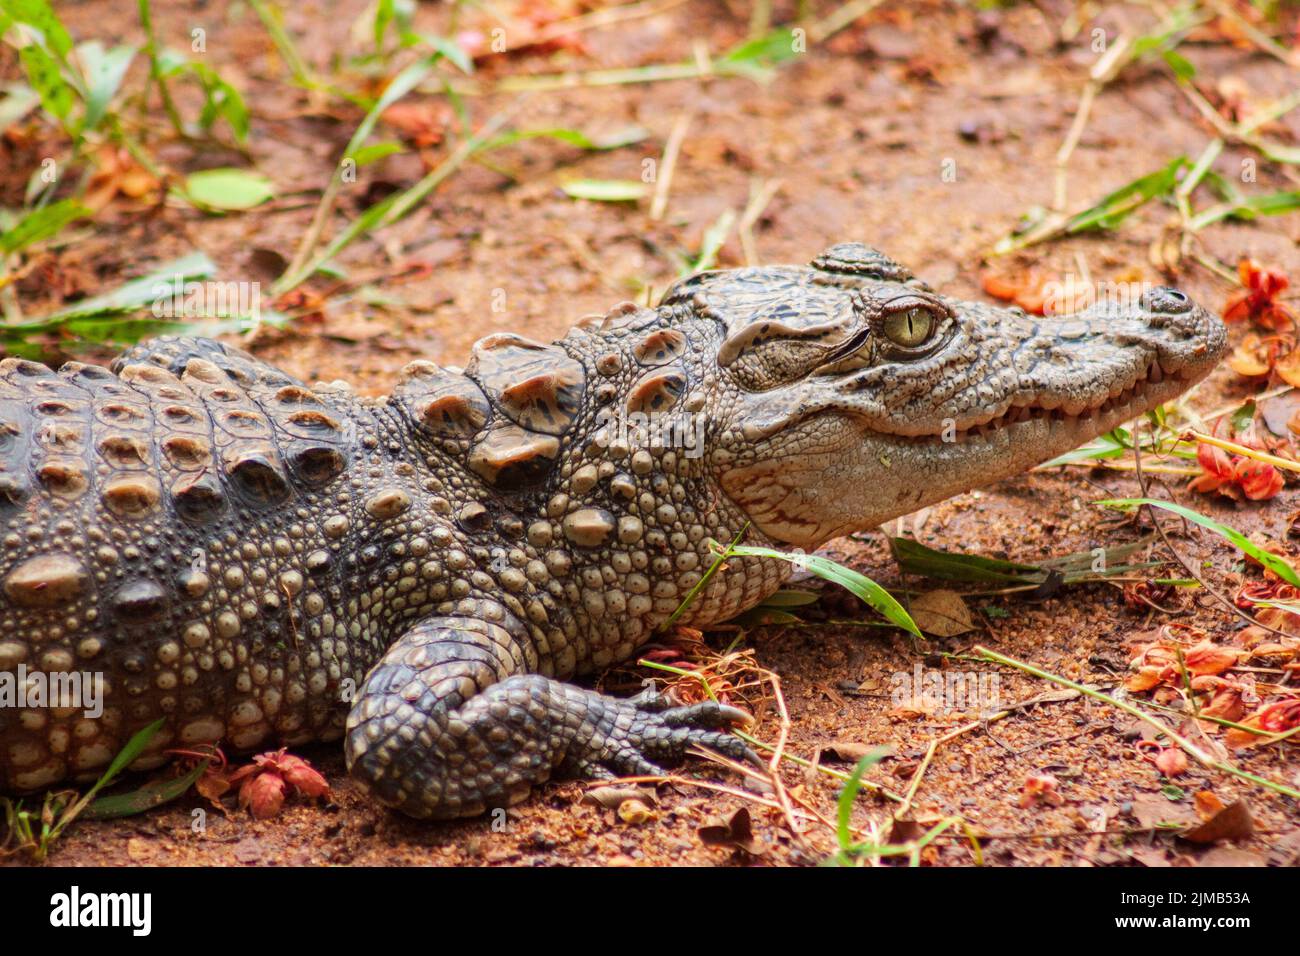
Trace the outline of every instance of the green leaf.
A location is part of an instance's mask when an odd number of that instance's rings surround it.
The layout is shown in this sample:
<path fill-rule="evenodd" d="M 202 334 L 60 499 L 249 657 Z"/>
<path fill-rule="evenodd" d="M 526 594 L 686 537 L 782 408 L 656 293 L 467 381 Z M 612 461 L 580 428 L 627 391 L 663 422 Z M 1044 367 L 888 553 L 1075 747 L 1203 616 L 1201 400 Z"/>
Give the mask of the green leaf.
<path fill-rule="evenodd" d="M 57 234 L 70 222 L 91 214 L 88 209 L 75 200 L 65 199 L 30 212 L 11 229 L 0 235 L 0 247 L 7 253 L 16 252 L 36 242 L 42 241 Z"/>
<path fill-rule="evenodd" d="M 553 128 L 522 130 L 513 130 L 488 140 L 483 146 L 484 150 L 495 149 L 522 141 L 537 138 L 551 138 L 590 151 L 606 151 L 641 142 L 649 135 L 645 128 L 638 126 L 628 126 L 599 136 L 593 137 L 575 129 L 567 128 Z"/>
<path fill-rule="evenodd" d="M 1275 162 L 1292 165 L 1300 165 L 1300 146 L 1282 144 L 1270 139 L 1261 138 L 1255 141 L 1253 145 L 1267 158 Z"/>
<path fill-rule="evenodd" d="M 702 272 L 715 268 L 718 255 L 734 223 L 736 216 L 734 209 L 726 208 L 703 235 L 699 253 L 696 259 L 688 265 L 687 272 L 692 273 Z"/>
<path fill-rule="evenodd" d="M 161 729 L 165 722 L 165 718 L 159 718 L 134 734 L 113 760 L 90 792 L 92 793 L 109 784 L 128 766 L 138 758 L 155 734 Z"/>
<path fill-rule="evenodd" d="M 1291 190 L 1246 197 L 1239 197 L 1234 200 L 1218 204 L 1195 215 L 1188 224 L 1189 229 L 1196 231 L 1226 218 L 1251 220 L 1260 215 L 1279 215 L 1300 209 L 1300 191 Z"/>
<path fill-rule="evenodd" d="M 837 803 L 837 838 L 842 851 L 848 849 L 854 845 L 851 823 L 852 809 L 862 785 L 862 778 L 866 771 L 884 759 L 890 753 L 887 748 L 881 747 L 863 756 L 850 774 L 843 787 Z"/>
<path fill-rule="evenodd" d="M 1230 422 L 1234 434 L 1239 434 L 1245 431 L 1254 421 L 1257 411 L 1257 406 L 1254 398 L 1245 400 L 1236 410 L 1231 413 Z"/>
<path fill-rule="evenodd" d="M 133 46 L 119 45 L 106 52 L 98 41 L 91 41 L 79 46 L 78 52 L 87 86 L 88 95 L 85 106 L 85 115 L 82 122 L 85 129 L 95 129 L 105 115 L 110 102 L 116 94 L 137 51 Z"/>
<path fill-rule="evenodd" d="M 769 558 L 786 561 L 806 569 L 817 576 L 842 586 L 861 599 L 896 626 L 909 632 L 921 639 L 921 632 L 911 617 L 899 602 L 880 585 L 858 572 L 818 555 L 796 554 L 787 553 L 764 547 L 735 545 L 729 549 L 731 554 Z"/>
<path fill-rule="evenodd" d="M 1124 499 L 1109 499 L 1096 502 L 1098 506 L 1125 509 L 1146 505 L 1168 511 L 1209 530 L 1219 535 L 1289 584 L 1300 587 L 1300 578 L 1288 562 L 1258 546 L 1237 530 L 1175 503 L 1149 498 L 1128 498 Z"/>
<path fill-rule="evenodd" d="M 474 62 L 465 49 L 451 39 L 436 35 L 421 33 L 417 33 L 412 36 L 425 43 L 433 49 L 435 54 L 449 61 L 463 73 L 468 75 L 474 72 Z"/>
<path fill-rule="evenodd" d="M 14 20 L 36 28 L 42 36 L 45 45 L 61 60 L 65 60 L 73 45 L 72 40 L 51 6 L 46 0 L 3 0 L 2 9 Z"/>
<path fill-rule="evenodd" d="M 1039 468 L 1046 468 L 1068 464 L 1079 461 L 1115 459 L 1124 455 L 1132 448 L 1131 437 L 1126 429 L 1118 428 L 1113 431 L 1100 436 L 1092 442 L 1043 463 Z"/>
<path fill-rule="evenodd" d="M 203 63 L 184 64 L 199 81 L 204 91 L 205 101 L 198 120 L 200 127 L 205 130 L 210 130 L 218 119 L 224 119 L 238 142 L 242 143 L 246 140 L 249 130 L 249 115 L 244 99 L 237 89 L 221 78 L 219 74 Z"/>
<path fill-rule="evenodd" d="M 1141 59 L 1158 52 L 1162 55 L 1179 45 L 1187 32 L 1197 25 L 1198 11 L 1195 4 L 1185 4 L 1170 11 L 1158 24 L 1155 32 L 1138 36 L 1134 41 L 1131 54 L 1133 59 Z"/>
<path fill-rule="evenodd" d="M 1172 49 L 1168 49 L 1162 55 L 1163 59 L 1173 72 L 1178 80 L 1185 82 L 1190 82 L 1196 77 L 1196 70 L 1194 65 L 1179 53 Z"/>
<path fill-rule="evenodd" d="M 764 36 L 744 42 L 728 51 L 718 59 L 723 72 L 745 76 L 761 83 L 771 78 L 774 68 L 798 56 L 793 32 L 787 28 L 778 28 Z"/>
<path fill-rule="evenodd" d="M 216 272 L 216 266 L 204 252 L 195 252 L 158 265 L 149 274 L 128 282 L 112 291 L 74 303 L 42 319 L 19 326 L 5 326 L 5 330 L 17 328 L 52 329 L 72 319 L 136 310 L 152 305 L 158 297 L 160 284 L 167 283 L 170 290 L 172 283 L 208 278 Z"/>
<path fill-rule="evenodd" d="M 395 23 L 399 35 L 409 31 L 414 14 L 414 5 L 408 0 L 377 0 L 372 27 L 374 46 L 377 53 L 381 53 L 384 45 L 384 39 L 390 24 Z"/>
<path fill-rule="evenodd" d="M 273 197 L 274 191 L 270 180 L 265 176 L 252 170 L 228 167 L 195 172 L 186 178 L 183 195 L 199 207 L 219 211 L 239 211 L 254 208 Z"/>
<path fill-rule="evenodd" d="M 356 158 L 356 154 L 370 134 L 381 114 L 422 82 L 432 72 L 432 63 L 426 60 L 414 63 L 402 70 L 389 84 L 376 102 L 372 105 L 351 137 L 343 154 L 344 158 L 351 158 L 361 164 Z"/>
<path fill-rule="evenodd" d="M 173 49 L 164 48 L 157 55 L 158 70 L 164 78 L 173 78 L 190 68 L 191 64 L 186 56 L 182 53 Z"/>
<path fill-rule="evenodd" d="M 404 152 L 405 148 L 400 142 L 390 141 L 386 141 L 363 146 L 353 152 L 351 157 L 358 167 L 363 167 L 380 160 L 388 156 Z"/>
<path fill-rule="evenodd" d="M 935 550 L 907 537 L 892 537 L 890 541 L 891 549 L 902 572 L 943 580 L 1007 584 L 1039 584 L 1047 577 L 1046 572 L 1040 567 L 976 555 L 955 553 Z"/>
<path fill-rule="evenodd" d="M 784 589 L 776 592 L 764 600 L 759 606 L 766 607 L 798 607 L 810 605 L 820 600 L 820 595 L 812 592 L 792 589 Z"/>
<path fill-rule="evenodd" d="M 569 196 L 573 198 L 605 202 L 634 202 L 645 197 L 649 191 L 647 184 L 634 180 L 615 180 L 575 179 L 561 184 L 561 189 Z"/>
<path fill-rule="evenodd" d="M 1171 193 L 1176 186 L 1178 173 L 1189 163 L 1185 156 L 1179 156 L 1160 169 L 1137 179 L 1106 196 L 1094 206 L 1072 216 L 1067 222 L 1065 230 L 1071 234 L 1092 229 L 1111 229 L 1117 226 L 1133 212 L 1155 197 Z"/>
<path fill-rule="evenodd" d="M 75 100 L 74 90 L 64 79 L 58 62 L 42 47 L 35 43 L 21 49 L 20 55 L 30 84 L 37 92 L 45 109 L 65 125 Z"/>
<path fill-rule="evenodd" d="M 137 815 L 179 798 L 193 786 L 206 770 L 211 761 L 203 760 L 192 769 L 181 777 L 148 782 L 136 790 L 127 793 L 97 798 L 79 815 L 82 819 L 105 820 Z"/>

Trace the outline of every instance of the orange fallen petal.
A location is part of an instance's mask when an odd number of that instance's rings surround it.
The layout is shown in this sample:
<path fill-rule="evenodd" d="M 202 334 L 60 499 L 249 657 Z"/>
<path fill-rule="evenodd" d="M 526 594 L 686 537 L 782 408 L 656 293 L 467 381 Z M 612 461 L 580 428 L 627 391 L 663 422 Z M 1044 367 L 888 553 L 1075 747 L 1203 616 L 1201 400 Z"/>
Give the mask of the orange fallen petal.
<path fill-rule="evenodd" d="M 303 796 L 310 797 L 318 797 L 327 794 L 331 788 L 325 778 L 303 759 L 292 755 L 284 755 L 279 762 L 279 768 L 287 783 Z"/>
<path fill-rule="evenodd" d="M 1237 459 L 1235 467 L 1235 479 L 1250 500 L 1265 500 L 1276 496 L 1284 487 L 1284 480 L 1280 471 L 1274 466 L 1268 463 L 1245 458 Z"/>
<path fill-rule="evenodd" d="M 1189 649 L 1184 656 L 1184 662 L 1189 673 L 1196 675 L 1218 674 L 1227 670 L 1238 662 L 1239 652 L 1233 649 L 1219 646 L 1210 641 L 1205 641 Z"/>
<path fill-rule="evenodd" d="M 1186 771 L 1188 766 L 1188 761 L 1186 755 L 1180 748 L 1171 747 L 1163 750 L 1155 759 L 1155 764 L 1158 770 L 1166 777 L 1174 777 Z"/>
<path fill-rule="evenodd" d="M 256 819 L 267 819 L 279 813 L 285 799 L 285 781 L 280 775 L 272 771 L 264 771 L 249 778 L 240 789 L 239 804 L 242 808 L 247 808 Z"/>
<path fill-rule="evenodd" d="M 1140 692 L 1149 690 L 1161 683 L 1161 676 L 1162 668 L 1154 666 L 1144 666 L 1135 674 L 1131 675 L 1125 682 L 1126 689 L 1131 692 Z"/>

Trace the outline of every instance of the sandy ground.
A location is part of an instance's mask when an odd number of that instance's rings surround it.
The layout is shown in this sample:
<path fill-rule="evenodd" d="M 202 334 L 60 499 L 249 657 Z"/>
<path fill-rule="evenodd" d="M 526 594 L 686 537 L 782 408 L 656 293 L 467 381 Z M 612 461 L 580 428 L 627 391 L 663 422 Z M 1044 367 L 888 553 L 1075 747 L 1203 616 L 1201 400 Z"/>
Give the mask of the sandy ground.
<path fill-rule="evenodd" d="M 645 143 L 601 154 L 533 140 L 461 170 L 403 223 L 353 245 L 340 259 L 349 272 L 374 276 L 383 307 L 354 294 L 330 297 L 319 314 L 259 335 L 251 349 L 304 379 L 345 377 L 374 394 L 387 390 L 400 366 L 415 356 L 460 364 L 474 339 L 501 328 L 543 339 L 560 335 L 575 318 L 667 286 L 720 213 L 744 209 L 752 190 L 780 181 L 753 231 L 762 262 L 805 262 L 832 242 L 861 239 L 891 253 L 944 292 L 978 298 L 985 254 L 1027 209 L 1051 203 L 1053 163 L 1094 57 L 1087 31 L 1066 44 L 1054 42 L 1067 5 L 1021 6 L 983 13 L 946 3 L 889 4 L 782 68 L 769 85 L 723 78 L 533 93 L 514 122 L 608 132 L 636 123 L 651 132 Z M 817 862 L 835 847 L 831 830 L 814 820 L 796 841 L 777 810 L 686 783 L 661 786 L 650 820 L 625 822 L 612 810 L 582 803 L 580 784 L 552 784 L 494 828 L 489 819 L 442 826 L 413 823 L 374 806 L 344 774 L 340 753 L 328 746 L 303 750 L 331 781 L 333 797 L 318 805 L 293 804 L 269 822 L 207 808 L 203 833 L 190 825 L 207 803 L 194 796 L 134 819 L 77 825 L 54 847 L 53 864 L 722 864 L 767 865 Z M 940 745 L 918 786 L 912 815 L 923 823 L 956 814 L 985 835 L 983 862 L 1018 865 L 1291 863 L 1300 849 L 1296 802 L 1195 765 L 1177 780 L 1179 799 L 1133 746 L 1142 733 L 1131 717 L 1091 700 L 1041 702 Z M 890 702 L 891 676 L 981 643 L 1069 678 L 1113 687 L 1126 671 L 1128 637 L 1171 618 L 1127 607 L 1117 586 L 1067 587 L 1044 601 L 1009 595 L 973 601 L 979 630 L 917 649 L 891 631 L 829 623 L 749 629 L 740 645 L 780 678 L 791 720 L 787 752 L 812 761 L 831 743 L 892 747 L 870 779 L 903 792 L 930 742 L 966 724 L 967 716 L 899 715 Z M 245 91 L 253 113 L 252 160 L 276 182 L 278 199 L 253 213 L 217 219 L 172 206 L 146 214 L 125 201 L 97 219 L 95 234 L 60 252 L 49 266 L 65 288 L 96 288 L 159 258 L 203 248 L 229 278 L 268 279 L 267 263 L 291 252 L 360 113 L 295 92 L 256 19 L 212 4 L 156 4 L 160 34 L 178 39 L 205 25 L 210 63 Z M 932 508 L 916 535 L 930 546 L 1029 561 L 1133 540 L 1139 534 L 1090 502 L 1137 492 L 1124 474 L 1073 469 L 1025 476 Z M 1068 168 L 1071 205 L 1081 206 L 1182 154 L 1196 157 L 1213 134 L 1161 68 L 1136 66 L 1103 93 Z M 583 34 L 584 51 L 510 56 L 484 66 L 485 77 L 684 61 L 696 37 L 717 52 L 744 38 L 745 11 L 694 1 L 655 16 Z M 1147 254 L 1174 210 L 1154 203 L 1115 232 L 1055 242 L 996 263 L 1000 272 L 1088 273 L 1094 279 L 1166 281 Z M 572 201 L 556 185 L 569 178 L 636 179 L 683 115 L 691 118 L 664 218 L 653 222 L 644 205 Z M 1205 252 L 1231 265 L 1244 255 L 1300 276 L 1300 216 L 1215 225 L 1203 234 Z M 1154 823 L 1194 819 L 1190 795 L 1205 789 L 1227 802 L 1248 795 L 1259 832 L 1244 841 L 1199 848 L 1150 831 Z M 1275 97 L 1294 87 L 1296 72 L 1246 47 L 1206 41 L 1182 47 L 1203 76 L 1236 77 L 1255 98 Z M 287 25 L 313 67 L 328 69 L 362 3 L 288 3 Z M 1283 540 L 1300 496 L 1291 488 L 1263 506 L 1195 496 L 1173 485 L 1170 493 L 1237 527 Z M 436 145 L 370 166 L 341 196 L 340 216 L 351 217 L 379 196 L 413 181 L 446 150 Z M 126 4 L 92 0 L 61 11 L 76 37 L 140 41 Z M 827 552 L 892 587 L 930 587 L 900 578 L 881 535 L 836 542 Z M 760 854 L 703 843 L 698 828 L 748 806 Z M 1230 594 L 1239 556 L 1208 535 L 1176 540 Z M 832 817 L 839 781 L 792 765 L 784 783 L 798 799 Z M 1210 599 L 1183 594 L 1177 619 L 1223 637 L 1241 625 Z M 1237 759 L 1246 770 L 1298 786 L 1296 748 L 1268 747 Z M 1002 700 L 1019 703 L 1055 688 L 1013 671 L 964 662 L 963 669 L 998 674 Z M 1218 309 L 1233 290 L 1207 270 L 1189 267 L 1175 281 L 1198 300 Z M 1251 389 L 1223 367 L 1192 402 L 1206 410 L 1244 396 Z M 178 171 L 232 163 L 238 156 L 164 144 L 159 156 Z M 924 850 L 926 864 L 967 865 L 977 861 L 969 840 L 949 833 Z M 807 619 L 865 621 L 871 617 L 854 599 L 828 592 Z M 7 144 L 3 202 L 15 205 L 34 158 Z M 1021 784 L 1043 773 L 1057 778 L 1061 804 L 1018 805 Z M 853 813 L 855 825 L 888 827 L 889 802 L 864 796 Z M 754 698 L 758 738 L 775 741 L 779 720 L 773 701 Z M 682 778 L 740 785 L 726 769 L 691 760 Z M 1104 5 L 1098 25 L 1144 24 L 1139 10 Z M 513 97 L 472 97 L 472 114 L 481 122 Z M 1266 162 L 1255 189 L 1297 188 Z M 1230 176 L 1250 151 L 1229 144 L 1216 166 Z M 724 267 L 745 261 L 734 232 L 720 252 Z M 421 22 L 436 30 L 446 10 L 421 8 Z M 1295 114 L 1274 134 L 1283 140 L 1300 135 Z M 727 631 L 709 638 L 720 649 L 737 636 Z M 44 291 L 26 288 L 36 315 Z"/>

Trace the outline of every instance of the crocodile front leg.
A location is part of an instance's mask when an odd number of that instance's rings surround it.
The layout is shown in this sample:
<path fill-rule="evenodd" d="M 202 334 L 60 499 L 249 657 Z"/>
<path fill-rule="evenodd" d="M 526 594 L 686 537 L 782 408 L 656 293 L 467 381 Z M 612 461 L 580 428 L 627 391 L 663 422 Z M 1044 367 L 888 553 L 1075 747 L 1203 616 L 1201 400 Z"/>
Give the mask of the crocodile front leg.
<path fill-rule="evenodd" d="M 672 708 L 653 695 L 621 700 L 525 671 L 522 648 L 509 626 L 468 617 L 447 616 L 427 619 L 404 634 L 369 673 L 347 721 L 346 753 L 349 770 L 383 802 L 415 817 L 443 819 L 470 816 L 523 801 L 532 789 L 557 774 L 571 776 L 656 775 L 662 773 L 654 761 L 680 758 L 694 744 L 743 760 L 759 761 L 740 739 L 719 728 L 751 720 L 743 711 L 711 702 Z"/>

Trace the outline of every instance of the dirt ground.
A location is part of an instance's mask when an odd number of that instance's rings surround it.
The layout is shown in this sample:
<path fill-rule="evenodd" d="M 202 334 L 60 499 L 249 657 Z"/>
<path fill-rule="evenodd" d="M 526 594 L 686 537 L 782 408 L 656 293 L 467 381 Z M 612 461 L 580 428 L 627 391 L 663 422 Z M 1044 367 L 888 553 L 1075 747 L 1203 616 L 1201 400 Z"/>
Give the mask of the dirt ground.
<path fill-rule="evenodd" d="M 1070 4 L 1020 4 L 986 10 L 928 2 L 885 4 L 781 68 L 768 86 L 740 78 L 696 79 L 531 93 L 512 123 L 608 132 L 636 123 L 651 135 L 635 146 L 594 154 L 544 140 L 526 141 L 458 171 L 404 222 L 352 245 L 339 261 L 386 296 L 335 295 L 286 330 L 262 330 L 248 348 L 306 380 L 344 378 L 373 394 L 385 391 L 412 357 L 459 365 L 477 337 L 502 329 L 548 340 L 581 316 L 667 286 L 724 210 L 743 210 L 754 188 L 779 179 L 779 188 L 753 228 L 761 262 L 805 262 L 834 242 L 857 239 L 882 248 L 945 293 L 979 299 L 988 249 L 1030 208 L 1051 203 L 1053 165 L 1092 62 L 1088 28 L 1070 42 L 1056 42 Z M 198 796 L 119 822 L 77 823 L 53 848 L 53 865 L 810 864 L 834 851 L 834 832 L 814 820 L 797 842 L 776 809 L 685 783 L 661 786 L 650 820 L 626 823 L 613 810 L 581 803 L 581 784 L 555 783 L 510 812 L 507 823 L 418 824 L 378 808 L 347 778 L 337 746 L 301 750 L 330 780 L 333 796 L 319 805 L 292 803 L 272 821 L 207 809 L 205 832 L 192 830 Z M 982 862 L 1012 865 L 1289 864 L 1300 854 L 1298 802 L 1193 763 L 1173 790 L 1135 746 L 1143 731 L 1129 715 L 1081 697 L 1035 704 L 939 745 L 915 793 L 913 816 L 923 824 L 955 814 L 984 835 Z M 972 601 L 979 629 L 917 650 L 896 632 L 838 624 L 756 627 L 742 636 L 759 664 L 779 674 L 791 721 L 786 751 L 811 762 L 831 743 L 890 746 L 893 751 L 868 779 L 903 792 L 930 744 L 970 718 L 898 713 L 890 700 L 890 676 L 981 644 L 1073 679 L 1114 689 L 1128 670 L 1127 639 L 1171 619 L 1227 636 L 1242 624 L 1209 598 L 1182 592 L 1175 617 L 1129 608 L 1116 585 L 1069 586 L 1041 601 L 1014 594 Z M 152 262 L 201 248 L 221 266 L 221 277 L 268 280 L 267 263 L 291 254 L 361 113 L 296 91 L 262 26 L 244 5 L 156 3 L 158 33 L 180 39 L 202 23 L 212 64 L 244 91 L 253 114 L 250 159 L 277 184 L 274 202 L 243 215 L 208 217 L 180 204 L 145 211 L 124 201 L 97 218 L 94 232 L 56 254 L 47 302 L 142 272 Z M 1132 477 L 1114 471 L 1070 469 L 1028 475 L 930 509 L 916 536 L 933 547 L 1027 561 L 1134 540 L 1140 532 L 1091 502 L 1138 493 Z M 1102 93 L 1069 165 L 1070 205 L 1076 209 L 1181 154 L 1196 158 L 1214 133 L 1160 67 L 1134 67 Z M 700 0 L 582 34 L 582 49 L 500 56 L 481 65 L 481 78 L 686 61 L 696 41 L 717 52 L 744 39 L 748 6 Z M 1168 282 L 1147 254 L 1174 210 L 1155 202 L 1115 231 L 1048 243 L 995 263 L 1000 272 L 1088 273 L 1092 278 Z M 567 178 L 636 179 L 681 117 L 692 116 L 663 219 L 651 220 L 645 204 L 574 201 L 557 188 Z M 1300 216 L 1220 223 L 1202 233 L 1205 253 L 1233 266 L 1244 255 L 1300 277 Z M 1249 47 L 1214 39 L 1181 47 L 1203 77 L 1234 78 L 1256 98 L 1277 97 L 1297 87 L 1297 71 Z M 327 73 L 365 4 L 351 1 L 286 3 L 286 25 L 312 67 Z M 1159 823 L 1193 821 L 1192 793 L 1250 799 L 1256 835 L 1202 847 L 1155 832 Z M 1242 530 L 1284 541 L 1300 496 L 1292 487 L 1263 505 L 1193 494 L 1171 482 L 1166 492 Z M 443 158 L 443 144 L 368 166 L 342 194 L 334 227 Z M 140 42 L 130 3 L 93 0 L 59 5 L 74 37 Z M 880 534 L 835 542 L 826 552 L 890 587 L 929 587 L 901 577 Z M 1229 594 L 1240 556 L 1212 535 L 1174 539 Z M 1233 755 L 1243 770 L 1300 787 L 1297 748 L 1277 745 Z M 791 764 L 783 781 L 800 799 L 833 819 L 839 780 Z M 698 828 L 746 806 L 759 853 L 703 843 Z M 1187 266 L 1175 283 L 1208 307 L 1220 309 L 1234 289 L 1205 268 Z M 998 674 L 1002 700 L 1017 703 L 1058 688 L 1011 670 L 964 662 L 961 668 Z M 160 159 L 180 172 L 238 162 L 240 157 L 175 143 L 159 147 Z M 1221 367 L 1191 402 L 1204 411 L 1236 401 L 1254 388 Z M 957 827 L 922 852 L 928 865 L 972 865 L 977 854 Z M 16 205 L 35 157 L 8 148 L 2 202 Z M 870 620 L 862 605 L 828 591 L 808 619 Z M 1095 26 L 1142 28 L 1151 15 L 1137 6 L 1098 4 Z M 889 802 L 864 795 L 853 822 L 888 835 Z M 1021 784 L 1047 773 L 1063 799 L 1020 806 Z M 741 785 L 727 770 L 695 759 L 680 769 L 684 779 Z M 779 714 L 771 700 L 754 700 L 759 739 L 776 740 Z M 1260 163 L 1258 190 L 1297 189 L 1276 164 Z M 478 122 L 516 99 L 504 94 L 469 99 Z M 720 251 L 721 266 L 742 265 L 745 252 L 733 231 Z M 435 31 L 448 14 L 445 5 L 421 5 L 418 22 Z M 1216 166 L 1231 172 L 1251 151 L 1229 143 Z M 1273 136 L 1300 140 L 1300 118 L 1292 112 Z M 42 313 L 42 289 L 24 288 L 29 315 Z M 737 636 L 725 631 L 709 638 L 720 649 Z"/>

